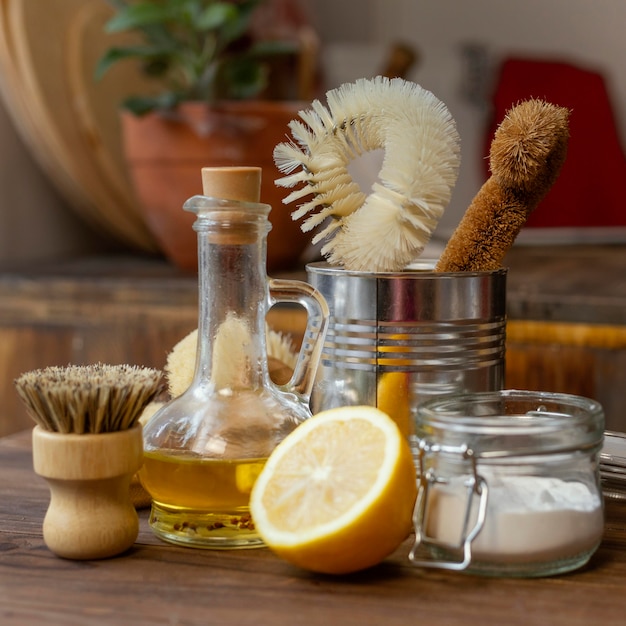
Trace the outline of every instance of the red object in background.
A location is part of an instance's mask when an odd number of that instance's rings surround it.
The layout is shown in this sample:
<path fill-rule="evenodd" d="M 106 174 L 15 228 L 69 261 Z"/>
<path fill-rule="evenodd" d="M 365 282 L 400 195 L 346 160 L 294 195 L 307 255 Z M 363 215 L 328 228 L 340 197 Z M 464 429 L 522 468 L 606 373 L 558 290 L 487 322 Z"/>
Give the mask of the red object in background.
<path fill-rule="evenodd" d="M 503 62 L 493 98 L 493 121 L 488 131 L 486 151 L 487 155 L 494 132 L 508 109 L 523 100 L 537 98 L 570 109 L 570 139 L 567 157 L 560 175 L 553 187 L 527 221 L 526 227 L 573 227 L 626 226 L 626 163 L 604 79 L 601 74 L 565 63 L 511 58 Z"/>

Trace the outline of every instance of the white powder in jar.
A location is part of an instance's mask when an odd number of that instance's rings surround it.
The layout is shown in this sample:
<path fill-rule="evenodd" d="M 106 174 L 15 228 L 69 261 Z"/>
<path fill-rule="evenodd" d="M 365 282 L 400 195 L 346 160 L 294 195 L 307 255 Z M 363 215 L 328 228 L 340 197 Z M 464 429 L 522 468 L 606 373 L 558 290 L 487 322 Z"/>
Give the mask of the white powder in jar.
<path fill-rule="evenodd" d="M 481 469 L 480 473 L 488 482 L 489 494 L 485 524 L 472 544 L 473 560 L 512 563 L 555 560 L 570 557 L 595 548 L 601 539 L 604 523 L 602 503 L 599 495 L 582 482 L 568 481 L 550 477 L 487 474 Z M 430 488 L 424 528 L 428 537 L 444 544 L 459 545 L 467 504 L 466 477 L 458 476 L 445 483 L 437 483 Z M 473 497 L 470 529 L 477 519 L 478 497 Z"/>

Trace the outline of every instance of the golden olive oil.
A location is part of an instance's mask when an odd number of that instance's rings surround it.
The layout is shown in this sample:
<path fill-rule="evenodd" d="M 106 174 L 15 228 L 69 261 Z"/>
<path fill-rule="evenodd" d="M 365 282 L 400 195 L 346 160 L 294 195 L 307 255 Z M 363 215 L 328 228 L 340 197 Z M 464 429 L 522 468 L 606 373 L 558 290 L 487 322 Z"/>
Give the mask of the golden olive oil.
<path fill-rule="evenodd" d="M 213 459 L 184 453 L 166 454 L 161 451 L 153 452 L 147 451 L 144 456 L 144 464 L 139 474 L 143 486 L 151 495 L 153 502 L 150 524 L 155 533 L 163 539 L 214 548 L 251 547 L 262 542 L 255 530 L 249 511 L 249 496 L 255 481 L 267 459 Z"/>

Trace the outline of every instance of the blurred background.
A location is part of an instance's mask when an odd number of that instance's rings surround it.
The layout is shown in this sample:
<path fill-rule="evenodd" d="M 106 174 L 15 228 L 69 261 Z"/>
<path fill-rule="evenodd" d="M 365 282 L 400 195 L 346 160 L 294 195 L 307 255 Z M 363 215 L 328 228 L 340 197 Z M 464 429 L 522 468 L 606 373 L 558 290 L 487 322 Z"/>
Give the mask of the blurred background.
<path fill-rule="evenodd" d="M 388 68 L 393 50 L 401 46 L 412 51 L 414 61 L 405 67 L 406 77 L 430 90 L 447 104 L 457 122 L 462 141 L 462 167 L 452 201 L 434 237 L 445 240 L 485 178 L 485 141 L 493 122 L 494 102 L 502 65 L 509 58 L 564 63 L 600 76 L 614 117 L 613 131 L 620 151 L 626 129 L 626 75 L 622 70 L 626 49 L 623 26 L 626 21 L 626 4 L 621 0 L 529 0 L 514 3 L 497 0 L 303 0 L 299 3 L 318 35 L 319 93 L 360 77 L 370 77 Z M 95 26 L 103 24 L 108 7 L 102 0 L 4 0 L 0 5 L 2 21 L 0 79 L 3 95 L 0 105 L 0 262 L 2 266 L 118 250 L 152 254 L 154 246 L 133 212 L 92 185 L 85 200 L 71 178 L 71 167 L 62 165 L 70 157 L 85 159 L 68 139 L 67 117 L 91 133 L 95 165 L 123 171 L 123 163 L 108 164 L 98 152 L 98 134 L 103 136 L 117 159 L 119 148 L 113 98 L 116 89 L 90 84 L 89 75 L 103 44 Z M 97 128 L 98 114 L 110 121 L 108 128 Z M 109 228 L 114 211 L 119 211 L 121 224 Z M 622 238 L 622 228 L 611 228 L 609 238 Z M 110 106 L 112 113 L 102 113 L 97 106 Z M 609 217 L 602 226 L 616 226 Z M 117 80 L 112 72 L 108 85 Z"/>
<path fill-rule="evenodd" d="M 278 68 L 265 98 L 291 100 L 291 106 L 308 107 L 312 99 L 343 83 L 380 74 L 404 76 L 434 93 L 452 111 L 462 140 L 462 168 L 450 204 L 432 239 L 434 252 L 442 248 L 488 174 L 486 157 L 494 128 L 509 106 L 532 95 L 572 109 L 568 158 L 557 183 L 531 217 L 507 259 L 507 386 L 577 393 L 600 399 L 615 429 L 626 430 L 623 386 L 626 369 L 626 284 L 623 252 L 626 241 L 626 165 L 622 148 L 626 134 L 625 4 L 624 0 L 471 0 L 262 0 L 265 11 L 256 26 L 262 36 L 298 41 L 298 56 Z M 147 131 L 152 142 L 129 158 L 127 129 L 119 110 L 121 99 L 144 88 L 144 77 L 132 63 L 119 63 L 96 82 L 94 69 L 105 50 L 126 41 L 123 33 L 107 34 L 104 28 L 120 0 L 0 0 L 0 395 L 5 403 L 0 435 L 30 424 L 12 389 L 12 379 L 23 371 L 50 364 L 116 362 L 162 367 L 166 352 L 197 324 L 195 235 L 188 220 L 179 229 L 188 237 L 178 248 L 186 252 L 192 272 L 181 273 L 168 258 L 155 226 L 169 235 L 178 227 L 161 216 L 149 218 L 134 177 L 135 169 L 157 167 L 147 186 L 173 218 L 194 218 L 182 209 L 183 201 L 200 190 L 200 166 L 208 164 L 204 146 L 195 152 L 183 150 L 190 187 L 180 192 L 164 174 L 173 154 L 165 145 L 173 126 L 166 123 Z M 273 229 L 268 238 L 268 264 L 277 249 L 289 245 L 290 265 L 280 261 L 280 269 L 304 274 L 301 253 L 308 243 L 280 200 L 271 201 Z M 230 112 L 209 125 L 222 132 L 215 165 L 236 147 L 232 138 L 256 127 L 259 117 Z M 265 162 L 264 176 L 273 192 L 277 174 L 270 156 L 274 146 L 284 138 L 298 108 L 283 111 L 278 131 L 251 158 Z M 302 330 L 300 318 L 278 313 L 271 325 L 296 337 Z M 365 184 L 378 173 L 376 159 L 359 159 L 352 172 Z M 201 135 L 209 119 L 202 116 L 188 124 L 188 135 Z"/>

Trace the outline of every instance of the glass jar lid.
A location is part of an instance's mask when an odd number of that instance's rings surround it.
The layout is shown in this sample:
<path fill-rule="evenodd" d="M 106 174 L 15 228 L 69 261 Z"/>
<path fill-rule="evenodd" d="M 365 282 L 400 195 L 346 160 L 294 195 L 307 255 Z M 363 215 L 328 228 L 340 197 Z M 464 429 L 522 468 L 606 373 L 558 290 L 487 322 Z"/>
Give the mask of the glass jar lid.
<path fill-rule="evenodd" d="M 516 455 L 554 453 L 593 448 L 602 444 L 604 425 L 604 413 L 601 405 L 597 401 L 584 397 L 561 393 L 517 390 L 502 391 L 441 396 L 424 402 L 418 405 L 415 421 L 415 435 L 418 440 L 430 444 L 455 447 L 468 446 L 477 457 L 488 458 Z"/>

